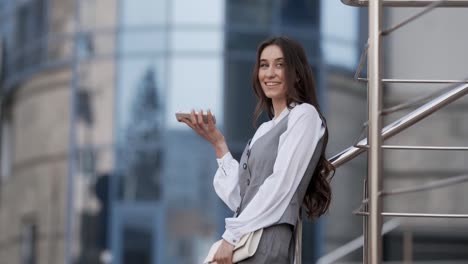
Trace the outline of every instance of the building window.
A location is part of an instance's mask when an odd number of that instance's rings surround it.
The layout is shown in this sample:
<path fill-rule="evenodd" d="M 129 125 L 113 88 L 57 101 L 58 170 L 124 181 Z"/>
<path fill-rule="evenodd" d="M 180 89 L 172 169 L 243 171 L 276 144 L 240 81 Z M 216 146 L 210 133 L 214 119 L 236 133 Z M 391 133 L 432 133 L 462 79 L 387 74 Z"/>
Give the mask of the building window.
<path fill-rule="evenodd" d="M 6 72 L 5 64 L 6 64 L 5 58 L 6 52 L 5 40 L 4 39 L 1 35 L 0 37 L 0 84 L 3 82 L 4 76 Z"/>
<path fill-rule="evenodd" d="M 321 38 L 323 49 L 324 59 L 327 64 L 347 70 L 354 71 L 357 65 L 360 54 L 358 53 L 363 49 L 359 45 L 361 41 L 360 38 L 359 26 L 360 18 L 358 9 L 347 6 L 338 1 L 327 1 L 323 0 L 320 7 L 321 17 L 320 25 L 321 31 Z M 339 16 L 339 22 L 337 19 Z"/>
<path fill-rule="evenodd" d="M 13 152 L 12 154 L 13 146 L 13 139 L 12 124 L 11 117 L 8 113 L 4 114 L 1 125 L 1 163 L 0 162 L 1 176 L 2 180 L 3 180 L 11 176 L 12 172 L 12 164 Z"/>
<path fill-rule="evenodd" d="M 13 37 L 13 21 L 12 16 L 7 14 L 11 9 L 10 5 L 12 4 L 10 0 L 4 1 L 6 0 L 0 0 L 0 8 L 0 13 L 4 15 L 0 15 L 0 47 L 1 51 L 0 58 L 0 83 L 5 82 L 7 76 L 11 70 L 9 71 L 10 58 L 12 57 L 13 53 L 12 47 L 14 47 L 13 42 L 14 38 Z"/>
<path fill-rule="evenodd" d="M 308 27 L 319 27 L 320 18 L 320 1 L 314 0 L 284 0 L 280 2 L 281 23 L 286 26 L 307 28 Z"/>
<path fill-rule="evenodd" d="M 46 23 L 45 0 L 29 0 L 16 9 L 15 36 L 16 49 L 13 56 L 13 63 L 15 66 L 15 70 L 20 71 L 24 70 L 28 67 L 35 66 L 42 62 L 45 57 L 45 44 L 44 37 L 46 33 Z"/>
<path fill-rule="evenodd" d="M 37 226 L 35 223 L 27 222 L 23 224 L 21 232 L 21 264 L 37 264 Z"/>

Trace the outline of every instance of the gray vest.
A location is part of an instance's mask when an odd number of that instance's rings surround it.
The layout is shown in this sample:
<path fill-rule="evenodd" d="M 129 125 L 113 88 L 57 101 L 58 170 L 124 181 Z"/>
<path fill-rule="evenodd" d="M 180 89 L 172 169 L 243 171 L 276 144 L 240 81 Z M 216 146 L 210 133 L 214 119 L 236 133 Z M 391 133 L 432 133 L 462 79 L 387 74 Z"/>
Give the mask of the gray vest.
<path fill-rule="evenodd" d="M 239 177 L 239 182 L 241 199 L 241 203 L 236 212 L 235 216 L 238 216 L 249 203 L 255 195 L 262 184 L 273 172 L 273 168 L 277 155 L 280 136 L 287 130 L 288 115 L 281 120 L 276 126 L 264 135 L 257 139 L 249 150 L 250 142 L 247 145 L 240 160 Z M 277 224 L 287 223 L 295 226 L 299 216 L 300 209 L 303 203 L 307 188 L 319 159 L 321 154 L 323 143 L 323 136 L 319 141 L 303 177 L 287 208 L 281 217 Z"/>

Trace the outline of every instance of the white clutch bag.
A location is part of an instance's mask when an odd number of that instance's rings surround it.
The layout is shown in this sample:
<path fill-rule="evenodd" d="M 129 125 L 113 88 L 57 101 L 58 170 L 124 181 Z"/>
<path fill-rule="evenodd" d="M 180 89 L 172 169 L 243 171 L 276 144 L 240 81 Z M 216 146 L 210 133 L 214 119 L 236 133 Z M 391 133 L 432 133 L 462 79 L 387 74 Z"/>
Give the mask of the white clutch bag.
<path fill-rule="evenodd" d="M 235 246 L 233 254 L 233 263 L 241 261 L 253 256 L 257 249 L 264 229 L 260 229 L 253 232 L 251 232 L 243 236 Z M 214 256 L 218 249 L 222 241 L 223 240 L 219 240 L 212 245 L 206 258 L 205 259 L 204 264 L 217 264 L 213 260 Z"/>

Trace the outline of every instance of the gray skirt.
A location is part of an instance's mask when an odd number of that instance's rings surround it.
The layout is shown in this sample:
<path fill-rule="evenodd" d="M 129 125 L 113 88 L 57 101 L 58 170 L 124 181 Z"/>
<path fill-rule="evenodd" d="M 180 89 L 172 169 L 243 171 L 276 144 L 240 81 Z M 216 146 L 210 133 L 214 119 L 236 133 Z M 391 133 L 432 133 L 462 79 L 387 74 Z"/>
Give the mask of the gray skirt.
<path fill-rule="evenodd" d="M 254 256 L 250 258 L 243 261 L 236 263 L 239 264 L 261 264 L 265 263 L 270 264 L 292 264 L 294 260 L 295 243 L 294 230 L 294 226 L 287 224 L 278 224 L 280 225 L 275 225 L 265 228 L 260 241 L 259 246 Z"/>

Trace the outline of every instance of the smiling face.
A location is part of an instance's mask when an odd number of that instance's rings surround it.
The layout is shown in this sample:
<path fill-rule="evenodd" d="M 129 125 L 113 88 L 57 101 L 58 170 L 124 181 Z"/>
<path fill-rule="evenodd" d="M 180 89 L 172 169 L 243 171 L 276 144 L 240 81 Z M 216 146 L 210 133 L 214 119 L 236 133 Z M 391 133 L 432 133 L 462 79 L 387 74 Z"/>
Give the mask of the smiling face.
<path fill-rule="evenodd" d="M 287 91 L 285 73 L 285 65 L 283 53 L 279 46 L 275 45 L 269 45 L 264 48 L 260 55 L 258 74 L 258 80 L 266 97 L 278 102 L 284 102 L 286 105 L 286 93 Z"/>

